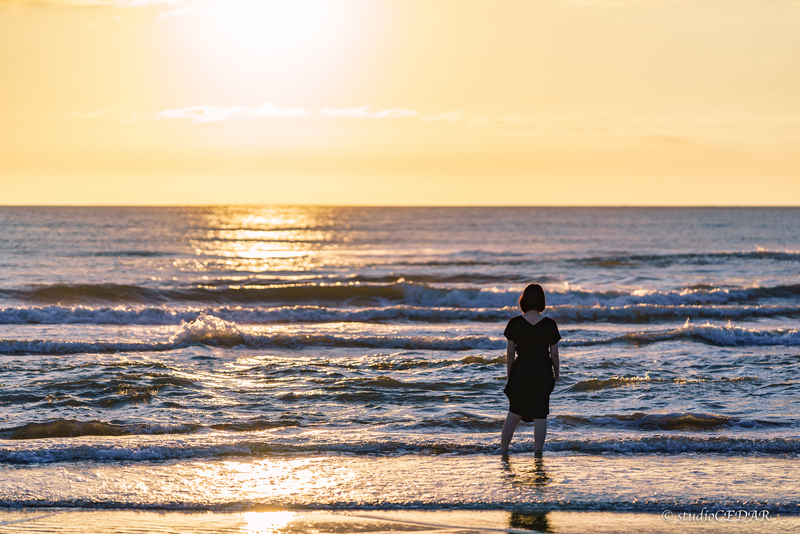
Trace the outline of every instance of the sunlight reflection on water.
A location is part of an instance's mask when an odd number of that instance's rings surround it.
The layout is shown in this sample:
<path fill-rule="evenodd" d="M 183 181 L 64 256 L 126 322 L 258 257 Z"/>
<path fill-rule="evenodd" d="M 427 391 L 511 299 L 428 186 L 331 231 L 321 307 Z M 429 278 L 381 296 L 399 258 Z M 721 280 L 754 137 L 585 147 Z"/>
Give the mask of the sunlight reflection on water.
<path fill-rule="evenodd" d="M 751 502 L 793 510 L 797 503 L 791 477 L 797 469 L 798 316 L 798 210 L 407 209 L 243 206 L 184 208 L 0 209 L 0 305 L 3 401 L 0 431 L 15 439 L 0 440 L 0 496 L 13 506 L 122 506 L 257 512 L 322 507 L 329 509 L 530 507 L 655 510 L 660 505 Z M 546 460 L 539 464 L 520 454 L 503 466 L 493 454 L 506 408 L 503 324 L 516 312 L 520 288 L 533 280 L 543 283 L 548 293 L 548 310 L 563 334 L 562 382 L 553 394 Z M 530 429 L 520 429 L 511 448 L 521 454 L 534 448 Z M 516 524 L 540 525 L 536 517 L 515 519 Z M 263 530 L 276 522 L 264 515 Z"/>
<path fill-rule="evenodd" d="M 290 524 L 297 515 L 295 512 L 247 512 L 243 514 L 244 524 L 242 527 L 242 534 L 277 534 L 283 531 L 286 526 Z"/>

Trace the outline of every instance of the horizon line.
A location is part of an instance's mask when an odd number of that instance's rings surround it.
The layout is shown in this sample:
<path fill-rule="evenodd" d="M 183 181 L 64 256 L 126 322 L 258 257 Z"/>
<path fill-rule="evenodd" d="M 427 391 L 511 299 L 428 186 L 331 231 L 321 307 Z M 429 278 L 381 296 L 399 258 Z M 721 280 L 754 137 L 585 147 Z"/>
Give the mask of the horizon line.
<path fill-rule="evenodd" d="M 219 207 L 243 207 L 272 206 L 305 207 L 352 208 L 433 208 L 437 209 L 448 208 L 544 208 L 567 209 L 597 208 L 630 209 L 767 209 L 789 209 L 800 208 L 800 204 L 794 205 L 735 205 L 722 205 L 636 204 L 611 204 L 574 205 L 567 204 L 559 205 L 551 204 L 543 205 L 463 204 L 442 205 L 436 204 L 325 204 L 276 202 L 274 203 L 198 203 L 176 204 L 28 204 L 0 204 L 0 208 L 156 208 Z"/>

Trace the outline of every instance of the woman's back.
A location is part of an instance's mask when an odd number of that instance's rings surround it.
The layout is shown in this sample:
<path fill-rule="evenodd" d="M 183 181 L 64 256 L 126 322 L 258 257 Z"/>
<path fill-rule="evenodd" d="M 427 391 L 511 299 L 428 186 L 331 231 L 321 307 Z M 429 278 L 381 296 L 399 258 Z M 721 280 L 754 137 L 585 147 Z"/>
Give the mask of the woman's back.
<path fill-rule="evenodd" d="M 552 319 L 545 317 L 535 324 L 531 323 L 521 315 L 515 317 L 510 320 L 504 333 L 505 337 L 515 342 L 516 352 L 519 358 L 539 360 L 546 360 L 548 364 L 552 363 L 550 357 L 550 346 L 558 342 L 560 337 L 556 323 Z"/>

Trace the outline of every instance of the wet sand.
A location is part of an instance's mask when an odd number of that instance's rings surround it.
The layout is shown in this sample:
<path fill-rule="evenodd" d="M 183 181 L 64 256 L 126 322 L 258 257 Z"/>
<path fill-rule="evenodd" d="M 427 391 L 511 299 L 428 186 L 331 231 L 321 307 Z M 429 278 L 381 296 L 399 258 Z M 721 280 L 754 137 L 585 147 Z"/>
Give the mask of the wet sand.
<path fill-rule="evenodd" d="M 350 533 L 408 532 L 423 533 L 541 532 L 570 534 L 585 533 L 669 533 L 678 532 L 735 533 L 752 532 L 787 533 L 800 531 L 800 516 L 778 515 L 762 521 L 711 519 L 681 520 L 676 514 L 668 521 L 661 514 L 643 513 L 582 512 L 557 511 L 544 513 L 520 513 L 505 511 L 273 511 L 229 512 L 181 512 L 73 509 L 22 509 L 18 510 L 0 510 L 0 533 L 100 534 L 177 533 L 185 534 L 228 533 L 251 534 Z"/>

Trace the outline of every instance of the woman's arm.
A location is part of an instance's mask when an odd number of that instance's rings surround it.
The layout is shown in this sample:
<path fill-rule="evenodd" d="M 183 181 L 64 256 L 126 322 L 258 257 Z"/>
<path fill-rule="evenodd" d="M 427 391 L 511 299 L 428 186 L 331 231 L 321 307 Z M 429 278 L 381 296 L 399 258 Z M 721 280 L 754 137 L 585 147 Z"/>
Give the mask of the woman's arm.
<path fill-rule="evenodd" d="M 515 348 L 515 344 L 510 338 L 507 342 L 507 359 L 506 363 L 507 367 L 507 378 L 510 378 L 511 369 L 514 362 L 516 349 Z"/>
<path fill-rule="evenodd" d="M 558 382 L 560 375 L 560 364 L 558 347 L 558 343 L 550 346 L 550 350 L 551 358 L 553 365 L 555 382 Z"/>

